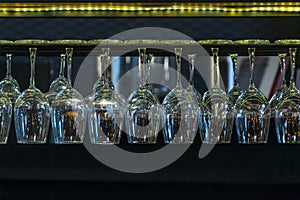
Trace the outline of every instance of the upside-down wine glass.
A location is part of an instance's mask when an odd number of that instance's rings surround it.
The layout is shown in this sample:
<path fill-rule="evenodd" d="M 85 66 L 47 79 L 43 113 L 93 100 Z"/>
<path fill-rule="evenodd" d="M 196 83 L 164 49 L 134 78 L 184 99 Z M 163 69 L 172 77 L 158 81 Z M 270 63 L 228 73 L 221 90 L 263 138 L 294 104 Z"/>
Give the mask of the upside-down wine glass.
<path fill-rule="evenodd" d="M 65 54 L 61 54 L 60 57 L 60 67 L 59 76 L 55 79 L 52 82 L 49 88 L 49 92 L 47 93 L 46 94 L 47 99 L 48 98 L 50 105 L 57 95 L 57 94 L 63 90 L 65 90 L 68 86 L 68 81 L 65 77 L 64 75 L 66 59 L 66 55 Z"/>
<path fill-rule="evenodd" d="M 269 131 L 270 117 L 270 113 L 271 111 L 268 105 L 268 101 L 264 94 L 255 86 L 254 79 L 255 52 L 256 48 L 251 47 L 248 49 L 250 65 L 250 74 L 249 87 L 238 99 L 235 106 L 235 119 L 236 127 L 238 138 L 238 142 L 242 144 L 253 144 L 266 143 L 268 138 Z M 235 44 L 244 45 L 248 45 L 252 46 L 269 44 L 269 41 L 265 40 L 242 40 L 234 42 Z"/>
<path fill-rule="evenodd" d="M 138 48 L 139 56 L 139 69 L 141 73 L 140 79 L 140 86 L 136 90 L 132 92 L 128 99 L 128 102 L 126 108 L 126 127 L 128 143 L 135 144 L 154 144 L 157 140 L 157 136 L 162 124 L 164 115 L 162 107 L 159 102 L 156 96 L 148 89 L 146 79 L 146 48 Z"/>
<path fill-rule="evenodd" d="M 122 101 L 117 93 L 111 87 L 110 83 L 106 80 L 101 89 L 97 89 L 91 97 L 88 103 L 88 123 L 89 127 L 90 139 L 91 143 L 96 144 L 119 144 L 120 140 L 123 118 L 123 106 Z M 109 64 L 109 48 L 102 48 L 103 53 L 100 57 L 103 69 L 100 71 L 106 71 Z M 107 80 L 108 78 L 104 72 L 104 79 Z"/>
<path fill-rule="evenodd" d="M 219 58 L 218 54 L 219 48 L 215 47 L 211 48 L 213 61 L 213 83 L 212 88 L 209 89 L 203 96 L 204 116 L 205 127 L 208 129 L 200 134 L 202 143 L 207 144 L 226 143 L 230 143 L 231 139 L 233 124 L 233 118 L 232 105 L 229 96 L 220 86 Z M 204 43 L 212 45 L 225 45 L 232 44 L 232 40 L 207 40 L 209 41 L 204 41 Z"/>
<path fill-rule="evenodd" d="M 286 58 L 287 54 L 285 53 L 279 53 L 278 56 L 280 60 L 280 67 L 281 75 L 282 79 L 280 88 L 276 91 L 272 97 L 269 102 L 269 105 L 271 109 L 271 117 L 274 118 L 275 114 L 275 109 L 278 105 L 278 104 L 281 100 L 283 97 L 285 93 L 288 89 L 286 82 L 285 74 L 286 70 Z"/>
<path fill-rule="evenodd" d="M 85 123 L 86 111 L 84 99 L 80 93 L 72 87 L 71 82 L 71 76 L 72 60 L 73 48 L 66 48 L 67 64 L 67 69 L 68 87 L 64 90 L 58 93 L 58 94 L 51 104 L 51 116 L 52 128 L 54 139 L 54 143 L 59 144 L 79 144 L 83 142 L 85 129 Z"/>
<path fill-rule="evenodd" d="M 164 139 L 165 143 L 178 143 L 187 144 L 192 143 L 196 135 L 198 129 L 199 121 L 199 107 L 197 99 L 195 93 L 189 93 L 186 89 L 182 87 L 181 76 L 181 70 L 182 48 L 175 48 L 176 63 L 177 69 L 177 79 L 176 86 L 168 93 L 164 99 L 162 104 L 164 108 L 166 113 L 165 126 L 163 131 L 164 135 Z"/>
<path fill-rule="evenodd" d="M 287 90 L 279 101 L 275 109 L 275 123 L 278 143 L 293 144 L 300 143 L 300 139 L 299 135 L 300 129 L 300 111 L 299 113 L 300 105 L 300 91 L 296 88 L 295 81 L 295 73 L 296 63 L 295 65 L 297 48 L 289 48 L 291 71 L 290 84 Z M 300 44 L 300 40 L 297 41 L 293 40 L 281 40 L 281 44 L 287 45 L 285 44 L 291 45 Z"/>
<path fill-rule="evenodd" d="M 6 54 L 6 76 L 0 83 L 0 91 L 4 92 L 9 98 L 11 102 L 12 105 L 14 105 L 16 100 L 20 94 L 20 88 L 18 83 L 12 76 L 11 72 L 11 68 L 12 54 Z"/>
<path fill-rule="evenodd" d="M 47 99 L 43 93 L 35 86 L 35 70 L 36 56 L 37 48 L 29 48 L 30 56 L 31 75 L 30 80 L 30 84 L 29 88 L 22 92 L 20 96 L 17 98 L 14 109 L 14 114 L 16 134 L 18 143 L 29 144 L 39 144 L 46 143 L 46 140 L 48 132 L 50 117 L 49 104 Z"/>
<path fill-rule="evenodd" d="M 234 53 L 235 54 L 229 54 L 232 62 L 233 67 L 234 83 L 233 87 L 232 88 L 228 93 L 229 94 L 232 105 L 234 105 L 236 102 L 239 96 L 244 93 L 244 91 L 239 85 L 237 78 L 237 72 L 238 64 L 237 62 L 238 54 Z"/>

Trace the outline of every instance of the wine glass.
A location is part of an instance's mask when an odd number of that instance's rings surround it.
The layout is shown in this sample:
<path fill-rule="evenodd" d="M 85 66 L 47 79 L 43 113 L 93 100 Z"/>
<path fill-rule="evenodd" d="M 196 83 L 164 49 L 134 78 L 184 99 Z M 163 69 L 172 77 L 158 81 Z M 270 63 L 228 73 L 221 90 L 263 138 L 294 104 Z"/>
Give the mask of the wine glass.
<path fill-rule="evenodd" d="M 295 81 L 295 71 L 296 63 L 295 65 L 296 58 L 296 54 L 297 48 L 291 47 L 289 49 L 290 59 L 291 71 L 290 84 L 288 88 L 284 94 L 282 98 L 280 98 L 278 103 L 275 109 L 275 123 L 278 143 L 288 143 L 286 144 L 300 143 L 300 138 L 298 135 L 300 128 L 299 124 L 300 122 L 300 111 L 299 113 L 300 105 L 300 91 L 296 88 Z M 293 45 L 300 44 L 300 40 L 282 40 L 277 42 L 277 44 L 288 45 Z"/>
<path fill-rule="evenodd" d="M 219 58 L 218 54 L 220 49 L 216 46 L 223 45 L 231 45 L 233 41 L 229 40 L 202 40 L 198 43 L 213 46 L 211 49 L 213 62 L 213 81 L 212 86 L 209 90 L 205 92 L 202 99 L 204 110 L 204 116 L 203 116 L 206 129 L 205 131 L 201 132 L 200 136 L 203 144 L 207 144 L 226 143 L 230 143 L 231 139 L 233 123 L 233 117 L 232 106 L 229 95 L 222 89 L 220 85 Z"/>
<path fill-rule="evenodd" d="M 238 138 L 238 142 L 242 144 L 253 144 L 266 143 L 268 138 L 269 127 L 270 119 L 270 109 L 268 106 L 268 101 L 264 94 L 255 86 L 254 79 L 255 52 L 256 48 L 253 47 L 256 45 L 262 45 L 269 44 L 269 40 L 240 40 L 235 42 L 235 44 L 242 45 L 247 45 L 252 46 L 248 50 L 249 55 L 250 67 L 250 74 L 249 86 L 247 90 L 240 96 L 236 102 L 235 108 L 235 119 L 236 127 Z"/>
<path fill-rule="evenodd" d="M 199 114 L 199 105 L 194 92 L 192 93 L 182 87 L 181 76 L 181 66 L 182 48 L 175 48 L 176 61 L 177 71 L 177 80 L 176 87 L 169 92 L 164 99 L 162 104 L 166 112 L 165 126 L 163 131 L 164 135 L 164 139 L 165 143 L 180 143 L 185 144 L 192 143 L 194 139 L 198 129 L 199 121 L 198 122 Z"/>
<path fill-rule="evenodd" d="M 61 54 L 60 57 L 60 67 L 59 76 L 55 79 L 52 82 L 50 86 L 49 91 L 50 92 L 46 93 L 46 97 L 48 98 L 50 105 L 60 91 L 65 90 L 68 86 L 68 81 L 65 77 L 64 74 L 65 68 L 66 56 L 65 54 Z"/>
<path fill-rule="evenodd" d="M 107 81 L 105 81 L 103 86 L 99 89 L 96 90 L 89 100 L 88 105 L 88 120 L 90 136 L 91 143 L 96 144 L 118 144 L 120 141 L 121 132 L 122 128 L 123 114 L 123 102 L 120 98 L 118 94 L 112 89 L 110 83 Z M 107 69 L 109 62 L 109 48 L 103 48 L 103 55 L 100 55 L 101 62 L 104 69 L 101 71 L 105 71 L 105 67 Z M 108 80 L 107 73 L 104 73 L 104 80 Z"/>
<path fill-rule="evenodd" d="M 194 79 L 195 62 L 196 54 L 194 54 L 190 53 L 189 55 L 188 53 L 189 69 L 189 87 L 187 89 L 189 94 L 195 95 L 198 103 L 201 108 L 202 106 L 202 96 L 199 91 L 195 88 Z"/>
<path fill-rule="evenodd" d="M 280 67 L 281 75 L 282 79 L 280 88 L 276 91 L 272 97 L 269 102 L 269 105 L 271 109 L 271 117 L 274 118 L 275 114 L 275 109 L 278 104 L 281 100 L 288 88 L 286 82 L 285 74 L 286 68 L 286 58 L 287 54 L 285 53 L 279 53 L 278 56 L 280 59 Z"/>
<path fill-rule="evenodd" d="M 20 94 L 20 88 L 18 83 L 12 76 L 11 72 L 11 68 L 12 54 L 6 54 L 6 67 L 7 71 L 6 72 L 6 76 L 0 83 L 0 91 L 4 92 L 8 97 L 10 100 L 12 105 L 13 105 Z"/>
<path fill-rule="evenodd" d="M 37 48 L 29 48 L 30 56 L 31 75 L 30 80 L 30 84 L 29 88 L 22 92 L 20 96 L 17 99 L 15 104 L 14 113 L 15 125 L 17 140 L 18 143 L 29 144 L 39 144 L 46 143 L 46 140 L 48 132 L 50 118 L 49 103 L 47 99 L 43 93 L 35 86 L 35 70 L 36 56 Z"/>
<path fill-rule="evenodd" d="M 238 54 L 234 53 L 235 54 L 230 54 L 230 55 L 232 62 L 233 66 L 234 80 L 234 84 L 232 88 L 228 93 L 229 94 L 232 105 L 234 105 L 236 102 L 239 96 L 244 93 L 244 90 L 240 87 L 238 82 L 237 79 L 237 70 L 238 64 L 237 62 Z"/>
<path fill-rule="evenodd" d="M 101 57 L 98 56 L 97 58 L 97 62 L 98 70 L 97 68 L 99 78 L 98 78 L 93 87 L 93 92 L 101 90 L 105 85 L 110 87 L 112 91 L 113 89 L 114 91 L 114 85 L 111 80 L 107 78 L 108 76 L 108 69 L 103 72 L 103 69 L 105 69 L 105 66 L 102 66 Z M 105 51 L 104 49 L 106 49 L 108 51 L 107 53 L 109 54 L 109 48 L 103 48 L 102 50 Z M 108 67 L 107 65 L 106 67 Z"/>
<path fill-rule="evenodd" d="M 152 92 L 148 89 L 146 79 L 145 80 L 146 72 L 145 68 L 146 62 L 146 48 L 138 48 L 140 62 L 139 63 L 139 69 L 142 75 L 140 82 L 140 86 L 136 90 L 132 92 L 128 99 L 126 109 L 126 120 L 125 118 L 126 126 L 128 143 L 135 144 L 152 144 L 156 143 L 158 133 L 160 129 L 160 125 L 162 124 L 164 115 L 162 107 L 159 103 L 158 99 L 154 96 Z"/>
<path fill-rule="evenodd" d="M 67 71 L 68 85 L 66 89 L 59 92 L 55 99 L 53 101 L 51 105 L 51 116 L 52 128 L 54 139 L 54 143 L 59 144 L 77 144 L 82 143 L 84 138 L 85 124 L 86 111 L 85 106 L 84 99 L 81 94 L 72 87 L 71 82 L 71 76 L 72 60 L 73 48 L 66 48 L 67 64 Z"/>
<path fill-rule="evenodd" d="M 11 124 L 12 116 L 12 106 L 11 102 L 9 98 L 4 92 L 0 91 L 0 144 L 6 144 L 7 142 Z"/>

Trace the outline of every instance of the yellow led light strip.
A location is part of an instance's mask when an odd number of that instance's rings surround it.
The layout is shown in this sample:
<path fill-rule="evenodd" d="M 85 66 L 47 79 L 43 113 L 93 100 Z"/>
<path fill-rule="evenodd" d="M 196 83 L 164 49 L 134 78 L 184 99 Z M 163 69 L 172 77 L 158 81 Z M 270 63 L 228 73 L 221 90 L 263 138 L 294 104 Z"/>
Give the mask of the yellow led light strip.
<path fill-rule="evenodd" d="M 127 12 L 144 12 L 164 12 L 167 16 L 169 12 L 194 12 L 198 13 L 202 12 L 221 13 L 242 13 L 257 13 L 261 12 L 268 13 L 294 13 L 299 14 L 300 10 L 300 2 L 217 2 L 213 3 L 203 2 L 178 3 L 168 2 L 144 2 L 130 3 L 126 2 L 118 3 L 102 3 L 98 2 L 88 3 L 78 3 L 74 2 L 70 3 L 55 3 L 39 2 L 37 3 L 0 3 L 0 14 L 6 13 L 9 14 L 28 12 L 44 13 L 63 12 L 67 13 L 76 12 L 112 12 L 116 13 Z"/>

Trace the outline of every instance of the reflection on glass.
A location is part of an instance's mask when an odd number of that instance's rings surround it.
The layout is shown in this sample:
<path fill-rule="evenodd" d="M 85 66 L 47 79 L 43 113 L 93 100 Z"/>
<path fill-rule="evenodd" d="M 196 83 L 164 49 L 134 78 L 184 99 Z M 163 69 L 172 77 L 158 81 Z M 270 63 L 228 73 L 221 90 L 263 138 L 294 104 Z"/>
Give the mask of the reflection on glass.
<path fill-rule="evenodd" d="M 29 88 L 24 91 L 17 99 L 15 105 L 14 112 L 15 126 L 17 138 L 17 143 L 30 144 L 38 144 L 45 143 L 47 137 L 49 125 L 50 117 L 49 104 L 47 99 L 43 93 L 35 86 L 35 70 L 36 54 L 37 48 L 29 48 L 30 55 L 31 75 L 30 80 L 30 84 Z"/>

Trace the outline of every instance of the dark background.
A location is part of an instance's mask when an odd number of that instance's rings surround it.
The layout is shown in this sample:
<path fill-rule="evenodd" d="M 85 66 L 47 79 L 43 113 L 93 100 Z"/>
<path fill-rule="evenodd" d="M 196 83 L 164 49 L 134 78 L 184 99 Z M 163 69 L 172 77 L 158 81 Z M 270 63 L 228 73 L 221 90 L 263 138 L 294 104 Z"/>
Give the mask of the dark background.
<path fill-rule="evenodd" d="M 129 174 L 116 171 L 105 166 L 93 158 L 82 145 L 20 145 L 16 144 L 14 127 L 12 127 L 9 140 L 9 145 L 0 145 L 0 199 L 29 199 L 95 198 L 102 199 L 151 199 L 155 198 L 180 199 L 186 198 L 209 199 L 260 199 L 271 198 L 275 199 L 295 197 L 299 193 L 300 173 L 299 169 L 300 161 L 300 147 L 296 145 L 280 145 L 276 143 L 275 138 L 274 124 L 271 124 L 269 143 L 264 145 L 238 145 L 234 136 L 232 144 L 226 145 L 217 145 L 211 153 L 203 159 L 198 159 L 198 151 L 201 145 L 198 135 L 194 143 L 184 155 L 174 163 L 167 167 L 155 172 L 144 174 Z M 240 39 L 257 38 L 273 40 L 284 38 L 300 38 L 300 18 L 286 17 L 288 18 L 4 18 L 0 19 L 0 39 L 16 40 L 21 39 L 85 39 L 85 40 L 110 37 L 115 34 L 133 28 L 153 26 L 173 29 L 188 35 L 196 40 L 203 39 Z M 37 76 L 37 85 L 43 92 L 47 91 L 52 78 L 56 76 L 59 61 L 58 57 L 38 57 Z M 14 57 L 13 62 L 13 75 L 19 82 L 23 91 L 28 85 L 29 81 L 29 62 L 28 57 Z M 120 147 L 137 151 L 147 151 L 162 146 L 162 137 L 160 134 L 158 143 L 155 147 L 149 146 L 128 145 L 123 136 Z M 77 75 L 76 70 L 80 65 L 82 58 L 75 58 L 73 76 Z M 1 79 L 4 75 L 4 55 L 1 55 L 0 70 Z M 50 69 L 54 74 L 50 75 Z"/>

